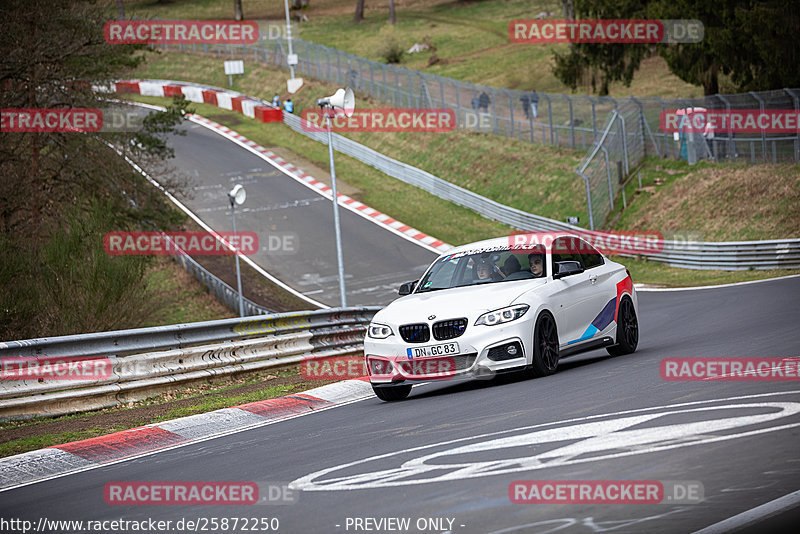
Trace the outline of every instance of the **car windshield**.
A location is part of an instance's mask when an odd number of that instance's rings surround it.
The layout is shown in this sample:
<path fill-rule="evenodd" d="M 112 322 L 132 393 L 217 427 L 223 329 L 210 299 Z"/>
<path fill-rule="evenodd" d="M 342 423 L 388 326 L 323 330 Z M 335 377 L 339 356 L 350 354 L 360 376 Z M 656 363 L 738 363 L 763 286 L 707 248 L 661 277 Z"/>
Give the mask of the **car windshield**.
<path fill-rule="evenodd" d="M 420 281 L 418 285 L 417 293 L 467 286 L 541 278 L 546 277 L 546 265 L 544 253 L 514 253 L 507 249 L 489 251 L 465 252 L 448 255 L 438 259 Z"/>

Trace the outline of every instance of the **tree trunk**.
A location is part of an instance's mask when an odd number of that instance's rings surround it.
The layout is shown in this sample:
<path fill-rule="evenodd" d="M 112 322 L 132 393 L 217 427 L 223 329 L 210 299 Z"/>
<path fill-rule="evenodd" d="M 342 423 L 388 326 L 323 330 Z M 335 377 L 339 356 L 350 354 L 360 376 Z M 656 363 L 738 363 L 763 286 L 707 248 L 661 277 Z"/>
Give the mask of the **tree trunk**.
<path fill-rule="evenodd" d="M 561 0 L 564 16 L 565 19 L 571 20 L 575 20 L 575 12 L 573 0 Z"/>
<path fill-rule="evenodd" d="M 242 1 L 240 0 L 234 0 L 235 16 L 235 20 L 239 21 L 243 20 L 244 16 L 243 18 Z"/>
<path fill-rule="evenodd" d="M 704 78 L 704 93 L 706 96 L 718 94 L 719 92 L 719 86 L 718 73 L 719 67 L 715 62 L 706 72 Z"/>
<path fill-rule="evenodd" d="M 396 21 L 395 7 L 394 0 L 388 0 L 389 8 L 389 23 L 393 25 Z"/>
<path fill-rule="evenodd" d="M 357 0 L 355 12 L 354 17 L 354 23 L 360 23 L 364 18 L 364 0 Z"/>

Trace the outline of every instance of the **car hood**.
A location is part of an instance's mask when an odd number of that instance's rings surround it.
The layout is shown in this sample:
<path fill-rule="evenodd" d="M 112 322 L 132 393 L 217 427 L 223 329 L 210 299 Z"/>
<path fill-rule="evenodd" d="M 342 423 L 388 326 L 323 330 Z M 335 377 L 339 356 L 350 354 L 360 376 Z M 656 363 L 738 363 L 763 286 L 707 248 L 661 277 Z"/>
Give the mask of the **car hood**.
<path fill-rule="evenodd" d="M 428 316 L 435 315 L 437 320 L 461 317 L 473 319 L 485 312 L 511 305 L 519 296 L 545 284 L 547 279 L 501 282 L 477 286 L 470 286 L 408 295 L 394 301 L 374 316 L 373 321 L 384 324 L 397 325 L 413 322 L 426 321 Z"/>

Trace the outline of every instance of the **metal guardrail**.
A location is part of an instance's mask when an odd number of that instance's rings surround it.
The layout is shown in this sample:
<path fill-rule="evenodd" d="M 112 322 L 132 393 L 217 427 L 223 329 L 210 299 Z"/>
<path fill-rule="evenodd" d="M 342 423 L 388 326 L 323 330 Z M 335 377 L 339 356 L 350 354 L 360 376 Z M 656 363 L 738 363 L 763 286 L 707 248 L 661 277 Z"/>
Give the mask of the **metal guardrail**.
<path fill-rule="evenodd" d="M 391 158 L 346 137 L 333 133 L 334 149 L 375 168 L 392 177 L 424 190 L 436 196 L 472 210 L 483 216 L 519 229 L 534 231 L 547 230 L 580 230 L 580 228 L 526 212 L 500 203 L 451 183 L 420 169 Z M 284 112 L 284 123 L 295 131 L 327 145 L 327 133 L 307 131 L 302 128 L 299 116 Z"/>
<path fill-rule="evenodd" d="M 587 232 L 582 228 L 532 214 L 504 205 L 441 179 L 425 171 L 393 159 L 343 136 L 333 133 L 334 149 L 374 167 L 390 176 L 420 188 L 436 196 L 472 210 L 483 216 L 524 231 L 567 231 L 579 234 Z M 780 240 L 731 242 L 687 242 L 683 240 L 664 240 L 660 252 L 644 252 L 640 255 L 650 260 L 681 268 L 735 270 L 800 268 L 800 239 L 782 239 Z M 327 144 L 327 135 L 321 132 L 305 131 L 298 116 L 283 112 L 284 122 L 292 129 L 317 141 Z M 614 113 L 608 127 L 610 128 L 613 122 Z M 594 153 L 602 149 L 598 147 Z"/>
<path fill-rule="evenodd" d="M 485 217 L 524 231 L 567 231 L 579 234 L 587 232 L 582 228 L 532 214 L 504 205 L 439 178 L 425 171 L 393 159 L 343 136 L 333 133 L 332 137 L 335 150 L 352 157 L 406 183 L 420 188 L 436 196 L 472 210 Z M 800 239 L 734 242 L 690 242 L 665 240 L 661 252 L 640 254 L 649 260 L 656 261 L 676 267 L 695 269 L 713 269 L 732 270 L 800 268 Z M 301 119 L 295 115 L 284 112 L 284 123 L 294 130 L 327 145 L 327 133 L 305 131 L 301 125 Z"/>
<path fill-rule="evenodd" d="M 59 358 L 73 361 L 100 360 L 112 371 L 78 380 L 58 380 L 41 377 L 27 380 L 0 380 L 0 421 L 66 414 L 112 406 L 146 398 L 180 385 L 234 374 L 297 364 L 305 358 L 321 358 L 361 353 L 367 324 L 380 307 L 354 307 L 278 314 L 255 317 L 218 320 L 186 324 L 17 341 L 0 342 L 0 361 L 4 364 L 3 371 L 7 372 L 14 358 L 26 358 L 25 364 L 45 364 Z"/>

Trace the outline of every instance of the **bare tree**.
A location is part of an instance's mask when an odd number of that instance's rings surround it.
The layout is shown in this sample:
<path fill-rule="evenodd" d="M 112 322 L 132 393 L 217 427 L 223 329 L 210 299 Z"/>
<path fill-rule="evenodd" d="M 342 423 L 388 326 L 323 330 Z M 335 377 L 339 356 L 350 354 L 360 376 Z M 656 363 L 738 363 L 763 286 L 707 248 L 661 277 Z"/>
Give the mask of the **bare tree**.
<path fill-rule="evenodd" d="M 240 0 L 234 0 L 235 18 L 235 20 L 239 21 L 243 20 L 244 16 L 243 18 L 242 1 Z"/>
<path fill-rule="evenodd" d="M 389 8 L 389 23 L 393 25 L 396 21 L 395 7 L 394 0 L 388 0 Z"/>
<path fill-rule="evenodd" d="M 354 17 L 354 23 L 360 23 L 364 18 L 364 0 L 357 0 L 355 12 Z"/>
<path fill-rule="evenodd" d="M 573 0 L 561 0 L 564 17 L 566 19 L 575 20 L 575 10 Z"/>

